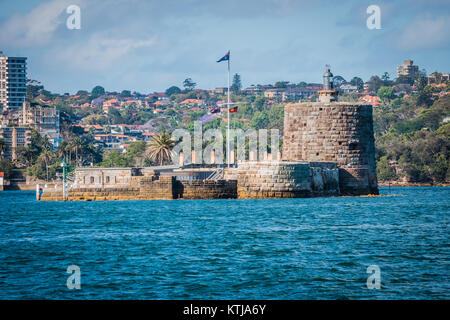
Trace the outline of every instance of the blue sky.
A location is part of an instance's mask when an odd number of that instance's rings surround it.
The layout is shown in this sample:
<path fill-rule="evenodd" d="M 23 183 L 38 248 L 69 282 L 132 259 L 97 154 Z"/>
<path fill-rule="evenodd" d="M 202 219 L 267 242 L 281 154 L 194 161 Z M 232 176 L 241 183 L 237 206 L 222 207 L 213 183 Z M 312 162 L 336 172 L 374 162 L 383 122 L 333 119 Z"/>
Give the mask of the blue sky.
<path fill-rule="evenodd" d="M 10 56 L 27 56 L 29 77 L 40 81 L 51 91 L 61 93 L 68 92 L 73 93 L 80 89 L 89 90 L 99 84 L 109 91 L 134 90 L 144 93 L 163 90 L 172 85 L 182 86 L 183 79 L 191 77 L 199 87 L 207 89 L 226 85 L 226 63 L 214 62 L 231 49 L 232 73 L 240 73 L 244 85 L 273 83 L 280 80 L 297 83 L 301 81 L 320 82 L 325 64 L 330 64 L 335 75 L 341 75 L 349 81 L 355 75 L 367 80 L 373 74 L 381 75 L 385 70 L 395 77 L 395 67 L 410 58 L 429 73 L 435 71 L 450 72 L 450 0 L 394 0 L 386 1 L 368 0 L 343 1 L 307 0 L 113 0 L 55 0 L 51 1 L 27 0 L 0 0 L 0 50 Z M 71 3 L 81 7 L 81 30 L 70 30 L 65 26 L 68 15 L 65 10 Z M 366 27 L 367 7 L 373 4 L 381 7 L 381 30 L 370 30 Z"/>

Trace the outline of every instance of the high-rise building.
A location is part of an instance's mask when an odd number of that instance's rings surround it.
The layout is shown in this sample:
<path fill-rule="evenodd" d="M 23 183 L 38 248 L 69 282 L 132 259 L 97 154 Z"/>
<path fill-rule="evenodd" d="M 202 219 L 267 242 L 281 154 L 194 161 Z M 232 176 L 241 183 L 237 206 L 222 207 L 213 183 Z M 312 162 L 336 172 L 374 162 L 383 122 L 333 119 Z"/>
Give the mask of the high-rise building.
<path fill-rule="evenodd" d="M 26 57 L 6 57 L 0 50 L 0 107 L 5 111 L 13 109 L 20 109 L 25 99 L 26 93 Z"/>
<path fill-rule="evenodd" d="M 43 136 L 47 136 L 52 145 L 56 149 L 61 141 L 60 132 L 60 115 L 59 110 L 56 109 L 56 106 L 52 107 L 47 107 L 36 104 L 31 105 L 27 102 L 23 102 L 22 119 L 19 123 L 20 125 L 25 126 L 32 128 L 36 130 Z"/>
<path fill-rule="evenodd" d="M 17 148 L 29 146 L 31 143 L 31 130 L 27 127 L 12 127 L 0 125 L 0 139 L 4 140 L 6 147 L 3 156 L 10 159 L 15 160 L 17 159 Z"/>
<path fill-rule="evenodd" d="M 411 60 L 405 60 L 403 64 L 397 67 L 397 74 L 398 78 L 405 78 L 410 80 L 414 80 L 419 71 L 419 67 L 417 65 L 413 65 L 413 61 Z"/>

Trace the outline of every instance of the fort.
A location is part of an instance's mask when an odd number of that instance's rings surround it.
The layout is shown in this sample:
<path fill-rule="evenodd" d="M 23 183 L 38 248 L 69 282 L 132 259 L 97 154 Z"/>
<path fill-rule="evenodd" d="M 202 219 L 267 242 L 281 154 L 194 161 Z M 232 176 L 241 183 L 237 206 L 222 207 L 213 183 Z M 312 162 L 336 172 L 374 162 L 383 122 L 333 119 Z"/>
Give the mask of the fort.
<path fill-rule="evenodd" d="M 75 177 L 65 199 L 60 189 L 44 189 L 42 193 L 37 194 L 38 199 L 50 201 L 60 200 L 161 200 L 184 199 L 249 199 L 272 198 L 290 198 L 324 196 L 361 195 L 378 194 L 373 130 L 372 105 L 337 102 L 338 92 L 333 89 L 331 72 L 328 67 L 324 75 L 324 88 L 319 93 L 319 101 L 287 104 L 284 111 L 284 125 L 282 158 L 274 160 L 268 160 L 276 157 L 238 161 L 237 165 L 229 168 L 190 164 L 185 165 L 143 168 L 79 168 L 75 170 Z"/>

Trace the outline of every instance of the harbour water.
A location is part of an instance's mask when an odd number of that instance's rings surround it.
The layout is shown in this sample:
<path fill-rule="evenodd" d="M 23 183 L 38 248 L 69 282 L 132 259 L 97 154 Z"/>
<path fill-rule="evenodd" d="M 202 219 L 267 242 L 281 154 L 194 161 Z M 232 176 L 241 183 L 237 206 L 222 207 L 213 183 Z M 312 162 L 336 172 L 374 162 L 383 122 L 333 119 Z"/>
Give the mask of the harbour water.
<path fill-rule="evenodd" d="M 449 237 L 450 187 L 413 187 L 409 188 L 381 188 L 380 193 L 388 197 L 354 197 L 256 200 L 209 200 L 70 202 L 37 202 L 33 192 L 0 192 L 0 299 L 450 299 L 450 242 Z M 69 290 L 66 285 L 68 265 L 78 265 L 81 271 L 81 290 Z M 369 290 L 366 286 L 368 265 L 377 265 L 380 270 L 381 288 Z"/>

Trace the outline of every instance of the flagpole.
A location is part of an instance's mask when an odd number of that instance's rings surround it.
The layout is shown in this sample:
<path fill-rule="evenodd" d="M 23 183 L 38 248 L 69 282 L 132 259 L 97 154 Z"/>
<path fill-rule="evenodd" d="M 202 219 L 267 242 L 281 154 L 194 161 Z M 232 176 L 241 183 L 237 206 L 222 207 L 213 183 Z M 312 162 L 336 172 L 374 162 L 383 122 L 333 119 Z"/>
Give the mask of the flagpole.
<path fill-rule="evenodd" d="M 231 56 L 229 53 L 228 64 L 228 80 L 227 105 L 228 122 L 227 123 L 227 163 L 229 168 L 230 166 L 230 62 Z"/>

